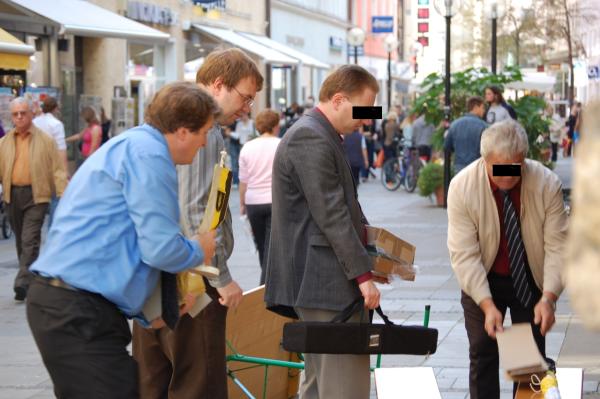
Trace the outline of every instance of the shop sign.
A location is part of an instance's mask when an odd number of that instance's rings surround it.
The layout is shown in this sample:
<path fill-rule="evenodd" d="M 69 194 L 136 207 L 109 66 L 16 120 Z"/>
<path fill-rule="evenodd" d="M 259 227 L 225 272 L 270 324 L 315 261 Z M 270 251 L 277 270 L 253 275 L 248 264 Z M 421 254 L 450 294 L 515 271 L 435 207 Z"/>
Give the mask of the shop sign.
<path fill-rule="evenodd" d="M 394 25 L 393 16 L 373 16 L 371 26 L 372 33 L 393 33 L 394 29 Z"/>
<path fill-rule="evenodd" d="M 599 80 L 600 78 L 600 65 L 596 65 L 592 66 L 589 66 L 588 69 L 588 79 L 595 80 Z"/>
<path fill-rule="evenodd" d="M 154 4 L 150 4 L 137 1 L 129 1 L 127 9 L 127 17 L 139 21 L 147 23 L 169 26 L 177 24 L 178 17 L 177 13 L 173 12 L 170 8 L 161 6 Z"/>

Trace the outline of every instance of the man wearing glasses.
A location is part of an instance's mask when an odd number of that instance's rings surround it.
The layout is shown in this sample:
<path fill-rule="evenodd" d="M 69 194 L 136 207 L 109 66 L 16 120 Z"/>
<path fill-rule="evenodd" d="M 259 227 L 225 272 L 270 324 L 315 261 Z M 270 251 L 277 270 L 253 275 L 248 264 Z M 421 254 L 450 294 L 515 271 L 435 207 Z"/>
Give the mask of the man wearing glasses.
<path fill-rule="evenodd" d="M 54 139 L 33 125 L 33 115 L 31 103 L 22 96 L 11 101 L 10 108 L 14 128 L 0 140 L 0 182 L 3 186 L 4 200 L 12 229 L 15 234 L 19 268 L 14 284 L 15 300 L 22 301 L 26 298 L 32 276 L 29 271 L 29 267 L 38 257 L 41 240 L 41 230 L 48 205 L 53 195 L 61 197 L 66 185 L 66 172 Z"/>
<path fill-rule="evenodd" d="M 556 302 L 563 288 L 561 276 L 567 227 L 567 220 L 562 197 L 561 183 L 557 175 L 540 163 L 525 158 L 528 152 L 528 140 L 524 129 L 517 123 L 510 119 L 493 125 L 484 131 L 480 142 L 481 158 L 464 168 L 451 182 L 448 194 L 448 246 L 452 267 L 462 290 L 461 300 L 469 343 L 470 371 L 470 398 L 498 399 L 500 395 L 499 380 L 499 360 L 496 333 L 502 331 L 506 310 L 510 309 L 512 323 L 530 323 L 540 353 L 545 354 L 545 336 L 555 323 Z"/>
<path fill-rule="evenodd" d="M 147 330 L 134 323 L 133 333 L 133 353 L 139 365 L 140 385 L 140 397 L 147 399 L 157 399 L 167 397 L 171 399 L 204 398 L 227 398 L 227 380 L 225 360 L 225 322 L 228 307 L 235 308 L 242 300 L 242 290 L 232 278 L 226 263 L 233 250 L 232 219 L 228 208 L 224 221 L 217 231 L 215 256 L 210 264 L 218 268 L 220 273 L 217 277 L 205 279 L 206 292 L 213 301 L 194 318 L 186 314 L 181 316 L 174 330 L 163 328 L 159 330 Z M 206 147 L 199 150 L 191 165 L 178 166 L 179 198 L 183 231 L 190 237 L 196 234 L 205 211 L 212 182 L 213 168 L 220 158 L 220 152 L 225 148 L 220 126 L 229 125 L 251 110 L 256 92 L 262 89 L 263 79 L 252 59 L 239 49 L 228 49 L 210 53 L 197 73 L 196 82 L 212 96 L 221 109 L 220 116 L 207 135 Z"/>

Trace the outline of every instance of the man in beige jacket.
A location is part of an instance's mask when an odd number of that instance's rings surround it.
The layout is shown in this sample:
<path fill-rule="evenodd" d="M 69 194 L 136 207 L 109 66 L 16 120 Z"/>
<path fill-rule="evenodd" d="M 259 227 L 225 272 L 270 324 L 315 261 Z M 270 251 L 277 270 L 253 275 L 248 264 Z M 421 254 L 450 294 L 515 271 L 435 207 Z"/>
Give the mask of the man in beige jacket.
<path fill-rule="evenodd" d="M 25 299 L 31 278 L 29 267 L 38 257 L 41 239 L 41 230 L 48 205 L 53 195 L 62 196 L 66 183 L 66 173 L 54 139 L 32 124 L 33 114 L 31 105 L 26 99 L 19 97 L 10 102 L 10 110 L 15 128 L 0 140 L 0 182 L 3 186 L 4 200 L 12 229 L 14 230 L 19 264 L 19 270 L 14 283 L 15 300 L 21 301 Z"/>
<path fill-rule="evenodd" d="M 567 227 L 567 219 L 562 198 L 561 182 L 555 174 L 538 162 L 524 158 L 528 151 L 527 137 L 522 127 L 511 119 L 492 126 L 483 133 L 481 141 L 481 158 L 464 169 L 452 180 L 448 195 L 448 246 L 452 265 L 462 290 L 462 303 L 469 342 L 470 368 L 470 398 L 475 399 L 499 399 L 498 350 L 495 338 L 496 332 L 501 331 L 506 310 L 510 308 L 512 322 L 531 322 L 535 339 L 541 353 L 545 353 L 545 335 L 555 322 L 556 301 L 563 288 L 561 274 Z"/>

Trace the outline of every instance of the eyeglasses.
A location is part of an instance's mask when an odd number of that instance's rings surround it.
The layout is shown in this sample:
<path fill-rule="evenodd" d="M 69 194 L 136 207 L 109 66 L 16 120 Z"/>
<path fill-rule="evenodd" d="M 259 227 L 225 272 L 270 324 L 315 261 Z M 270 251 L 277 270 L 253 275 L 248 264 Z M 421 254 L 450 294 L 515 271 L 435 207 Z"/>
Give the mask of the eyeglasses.
<path fill-rule="evenodd" d="M 254 103 L 254 98 L 250 97 L 249 95 L 245 95 L 240 92 L 234 87 L 233 86 L 233 90 L 235 90 L 238 95 L 243 99 L 245 104 L 249 107 L 252 107 Z"/>
<path fill-rule="evenodd" d="M 27 116 L 27 115 L 29 111 L 15 111 L 17 112 L 13 112 L 10 114 L 14 117 L 18 117 L 20 116 L 24 117 Z"/>

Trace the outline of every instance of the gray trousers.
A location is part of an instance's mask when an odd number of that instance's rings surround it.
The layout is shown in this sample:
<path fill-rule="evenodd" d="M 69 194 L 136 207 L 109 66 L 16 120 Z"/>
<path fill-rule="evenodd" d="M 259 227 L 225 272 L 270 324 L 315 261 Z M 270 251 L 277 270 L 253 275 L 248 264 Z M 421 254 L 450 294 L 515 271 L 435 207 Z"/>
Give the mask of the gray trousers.
<path fill-rule="evenodd" d="M 38 258 L 41 241 L 41 230 L 49 203 L 36 204 L 34 203 L 31 186 L 11 186 L 10 203 L 6 204 L 6 208 L 10 223 L 15 236 L 17 253 L 19 264 L 19 270 L 14 282 L 14 287 L 20 287 L 28 289 L 32 277 L 29 271 L 29 267 Z"/>
<path fill-rule="evenodd" d="M 304 378 L 301 383 L 299 397 L 301 399 L 368 399 L 370 392 L 370 355 L 304 354 L 305 360 Z M 302 321 L 329 321 L 340 312 L 316 309 L 294 308 Z M 356 313 L 349 321 L 359 321 L 362 314 Z M 368 320 L 368 312 L 366 308 L 363 317 L 364 321 Z"/>

